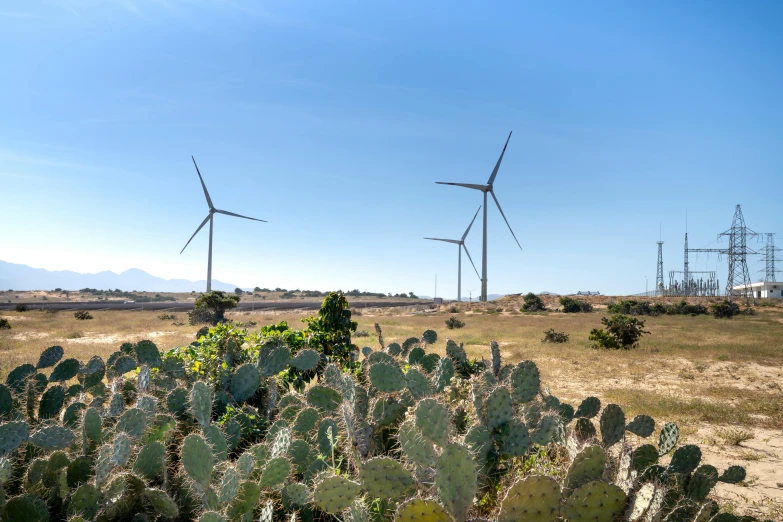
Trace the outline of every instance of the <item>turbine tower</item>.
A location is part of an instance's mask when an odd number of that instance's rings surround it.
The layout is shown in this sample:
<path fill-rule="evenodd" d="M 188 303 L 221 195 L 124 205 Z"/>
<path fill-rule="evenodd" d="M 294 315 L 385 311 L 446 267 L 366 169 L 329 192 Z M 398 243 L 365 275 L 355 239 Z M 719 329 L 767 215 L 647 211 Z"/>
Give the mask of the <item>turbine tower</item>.
<path fill-rule="evenodd" d="M 765 269 L 761 271 L 765 272 L 765 282 L 772 282 L 776 281 L 776 273 L 783 272 L 775 268 L 775 261 L 783 261 L 783 260 L 775 258 L 777 252 L 782 250 L 774 246 L 774 233 L 766 233 L 765 252 Z"/>
<path fill-rule="evenodd" d="M 493 185 L 509 141 L 511 136 L 510 132 L 499 158 L 486 184 L 474 184 L 447 182 L 435 182 L 438 184 L 457 186 L 477 190 L 483 192 L 483 228 L 482 251 L 481 301 L 487 301 L 487 200 L 487 193 L 491 194 L 496 205 L 521 251 L 521 246 L 509 224 L 494 192 Z"/>
<path fill-rule="evenodd" d="M 423 238 L 429 240 L 441 241 L 458 245 L 458 298 L 457 300 L 461 302 L 461 252 L 463 247 L 476 273 L 480 277 L 464 242 L 481 208 L 480 206 L 460 240 L 434 238 Z M 437 288 L 437 275 L 436 277 L 436 290 Z"/>
<path fill-rule="evenodd" d="M 181 255 L 188 245 L 196 235 L 204 226 L 209 220 L 209 240 L 208 259 L 207 280 L 206 291 L 211 292 L 212 264 L 212 250 L 213 228 L 213 218 L 216 213 L 262 222 L 267 221 L 241 215 L 223 210 L 217 209 L 214 207 L 211 199 L 194 158 L 192 155 L 192 159 L 201 183 L 207 203 L 209 207 L 209 212 L 207 216 L 202 222 L 180 252 Z"/>
<path fill-rule="evenodd" d="M 663 266 L 662 247 L 664 243 L 663 241 L 657 241 L 658 249 L 657 273 L 656 278 L 656 288 L 655 295 L 659 296 L 663 295 L 664 291 Z"/>

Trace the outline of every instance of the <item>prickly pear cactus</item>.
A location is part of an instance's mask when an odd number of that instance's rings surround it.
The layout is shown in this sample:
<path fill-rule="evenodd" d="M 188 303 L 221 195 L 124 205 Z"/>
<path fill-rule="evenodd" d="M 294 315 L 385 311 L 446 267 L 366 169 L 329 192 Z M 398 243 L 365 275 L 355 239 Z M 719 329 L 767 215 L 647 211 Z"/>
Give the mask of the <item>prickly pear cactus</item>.
<path fill-rule="evenodd" d="M 211 449 L 203 437 L 197 434 L 191 434 L 184 438 L 180 456 L 183 467 L 190 478 L 201 487 L 206 488 L 209 486 L 212 467 L 213 457 Z"/>
<path fill-rule="evenodd" d="M 603 444 L 608 447 L 620 441 L 624 435 L 625 429 L 625 416 L 621 408 L 614 404 L 609 404 L 604 409 L 601 415 L 600 420 L 601 436 Z"/>
<path fill-rule="evenodd" d="M 382 458 L 375 458 L 366 462 L 359 472 L 359 478 L 363 488 L 367 491 L 372 498 L 397 498 L 409 492 L 416 482 L 408 471 L 396 460 L 386 457 Z"/>
<path fill-rule="evenodd" d="M 422 435 L 434 443 L 441 446 L 445 446 L 448 442 L 451 423 L 451 416 L 447 407 L 443 404 L 432 398 L 428 398 L 420 401 L 417 405 L 415 411 L 415 420 L 416 426 Z"/>
<path fill-rule="evenodd" d="M 557 518 L 560 511 L 561 493 L 560 486 L 554 478 L 537 475 L 531 475 L 515 483 L 506 493 L 502 501 L 498 518 L 498 522 L 515 522 L 521 520 L 541 522 L 549 521 L 554 522 Z"/>
<path fill-rule="evenodd" d="M 477 490 L 477 473 L 472 453 L 466 446 L 458 444 L 450 444 L 445 447 L 436 464 L 435 485 L 446 509 L 458 522 L 466 520 L 467 509 L 472 505 L 472 500 Z"/>
<path fill-rule="evenodd" d="M 361 486 L 359 484 L 341 476 L 329 476 L 323 478 L 316 483 L 313 495 L 313 500 L 316 505 L 326 513 L 335 514 L 340 512 L 348 508 L 361 490 Z"/>
<path fill-rule="evenodd" d="M 648 415 L 641 414 L 634 417 L 627 425 L 626 430 L 640 437 L 648 437 L 655 431 L 655 421 Z"/>
<path fill-rule="evenodd" d="M 588 446 L 581 451 L 573 460 L 568 469 L 564 485 L 565 489 L 573 490 L 589 482 L 600 480 L 603 475 L 606 463 L 606 454 L 603 448 L 599 446 Z"/>
<path fill-rule="evenodd" d="M 627 498 L 625 493 L 618 486 L 598 481 L 594 481 L 583 485 L 571 493 L 566 502 L 563 512 L 564 517 L 569 521 L 587 521 L 614 522 L 624 511 Z"/>
<path fill-rule="evenodd" d="M 394 517 L 394 522 L 452 522 L 452 518 L 444 508 L 434 500 L 416 499 L 411 499 L 399 505 Z"/>
<path fill-rule="evenodd" d="M 381 362 L 371 366 L 369 370 L 369 376 L 371 384 L 381 392 L 389 393 L 398 392 L 405 388 L 407 384 L 404 375 L 399 367 L 385 362 Z"/>
<path fill-rule="evenodd" d="M 528 402 L 533 400 L 538 395 L 540 386 L 540 378 L 537 366 L 531 361 L 521 361 L 513 370 L 510 377 L 510 381 L 513 399 L 517 402 Z"/>
<path fill-rule="evenodd" d="M 191 412 L 199 424 L 203 427 L 209 425 L 211 421 L 213 398 L 213 391 L 202 381 L 196 381 L 191 389 L 190 396 Z"/>
<path fill-rule="evenodd" d="M 679 431 L 677 425 L 672 422 L 667 422 L 662 428 L 659 435 L 659 455 L 665 455 L 671 451 L 677 444 L 679 437 Z"/>

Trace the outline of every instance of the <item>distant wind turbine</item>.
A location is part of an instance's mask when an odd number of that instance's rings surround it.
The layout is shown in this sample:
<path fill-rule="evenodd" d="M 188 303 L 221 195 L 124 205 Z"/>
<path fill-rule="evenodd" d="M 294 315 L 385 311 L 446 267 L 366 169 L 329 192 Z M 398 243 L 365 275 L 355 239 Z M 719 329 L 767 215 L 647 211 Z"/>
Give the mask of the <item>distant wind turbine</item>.
<path fill-rule="evenodd" d="M 435 238 L 423 238 L 429 240 L 441 241 L 458 245 L 458 301 L 461 301 L 461 252 L 464 247 L 464 249 L 479 279 L 481 279 L 464 242 L 481 208 L 480 206 L 460 240 Z"/>
<path fill-rule="evenodd" d="M 511 136 L 510 132 L 500 156 L 493 171 L 486 184 L 473 184 L 446 182 L 435 182 L 441 184 L 463 187 L 476 190 L 483 192 L 483 229 L 482 252 L 481 298 L 482 301 L 487 301 L 487 193 L 491 194 L 502 216 L 520 249 L 522 249 L 505 215 L 493 190 L 493 185 L 509 141 Z"/>
<path fill-rule="evenodd" d="M 262 222 L 267 221 L 241 215 L 223 210 L 217 209 L 214 207 L 195 160 L 192 155 L 192 159 L 201 183 L 209 208 L 209 212 L 207 216 L 199 226 L 183 248 L 180 254 L 186 249 L 188 245 L 196 235 L 204 226 L 209 220 L 209 239 L 208 262 L 207 282 L 206 291 L 211 292 L 212 264 L 212 249 L 213 227 L 213 217 L 217 213 Z"/>

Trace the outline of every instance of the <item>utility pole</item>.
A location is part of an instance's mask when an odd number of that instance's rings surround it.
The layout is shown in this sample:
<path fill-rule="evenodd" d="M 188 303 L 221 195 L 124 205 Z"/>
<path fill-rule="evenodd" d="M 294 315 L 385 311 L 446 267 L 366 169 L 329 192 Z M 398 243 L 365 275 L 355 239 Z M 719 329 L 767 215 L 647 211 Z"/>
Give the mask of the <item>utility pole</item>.
<path fill-rule="evenodd" d="M 657 273 L 656 271 L 656 290 L 655 295 L 659 296 L 663 294 L 664 287 L 663 272 L 663 264 L 662 249 L 663 243 L 662 238 L 661 227 L 659 223 L 659 241 L 657 242 L 658 248 Z"/>
<path fill-rule="evenodd" d="M 783 261 L 780 259 L 776 259 L 775 252 L 782 250 L 774 246 L 774 233 L 766 233 L 765 252 L 765 270 L 764 268 L 766 282 L 772 282 L 776 281 L 776 273 L 783 272 L 780 270 L 776 270 L 775 265 L 775 261 Z"/>

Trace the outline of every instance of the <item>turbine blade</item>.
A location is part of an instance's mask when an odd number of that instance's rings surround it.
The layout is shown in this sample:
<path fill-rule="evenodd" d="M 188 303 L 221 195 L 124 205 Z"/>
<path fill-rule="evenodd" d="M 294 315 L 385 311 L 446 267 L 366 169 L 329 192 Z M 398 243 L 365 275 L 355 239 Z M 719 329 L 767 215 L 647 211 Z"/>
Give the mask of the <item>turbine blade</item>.
<path fill-rule="evenodd" d="M 252 220 L 263 222 L 267 222 L 267 221 L 250 217 L 245 216 L 223 210 L 215 209 L 215 212 L 231 216 Z"/>
<path fill-rule="evenodd" d="M 464 249 L 470 261 L 479 280 L 481 280 L 481 277 L 478 272 L 474 263 L 473 262 L 468 250 L 467 249 L 466 245 L 464 243 L 461 245 Z"/>
<path fill-rule="evenodd" d="M 513 231 L 507 219 L 506 218 L 497 198 L 494 193 L 494 191 L 490 190 L 490 194 L 492 194 L 492 196 L 502 216 L 520 249 L 521 250 L 523 249 L 522 248 Z"/>
<path fill-rule="evenodd" d="M 199 176 L 204 193 L 210 209 L 213 209 L 214 207 L 202 177 L 195 161 L 194 157 L 192 155 L 192 159 L 198 175 Z"/>
<path fill-rule="evenodd" d="M 511 131 L 508 137 L 500 156 L 492 173 L 487 184 L 491 186 L 493 183 L 497 175 L 500 166 L 510 138 L 513 131 Z"/>
<path fill-rule="evenodd" d="M 463 235 L 461 239 L 464 241 L 470 230 L 477 216 L 479 211 L 481 210 L 481 206 L 480 205 L 470 224 Z"/>
<path fill-rule="evenodd" d="M 445 239 L 439 238 L 430 238 L 426 237 L 423 239 L 428 240 L 432 240 L 446 242 L 456 244 L 461 244 L 460 240 Z"/>
<path fill-rule="evenodd" d="M 458 186 L 472 189 L 482 191 L 482 192 L 488 189 L 489 187 L 488 185 L 472 184 L 463 183 L 443 182 L 436 182 L 436 184 L 441 184 L 454 186 Z"/>
<path fill-rule="evenodd" d="M 211 217 L 212 213 L 210 212 L 203 222 L 201 223 L 194 233 L 190 238 L 180 253 L 181 254 L 199 231 L 201 230 Z"/>

